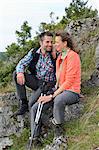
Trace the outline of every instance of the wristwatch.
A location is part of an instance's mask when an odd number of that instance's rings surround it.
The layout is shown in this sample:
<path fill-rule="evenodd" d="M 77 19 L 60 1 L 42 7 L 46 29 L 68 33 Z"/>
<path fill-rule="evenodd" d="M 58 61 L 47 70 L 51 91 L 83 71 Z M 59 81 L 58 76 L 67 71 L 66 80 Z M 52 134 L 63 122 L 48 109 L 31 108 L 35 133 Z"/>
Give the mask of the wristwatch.
<path fill-rule="evenodd" d="M 50 97 L 53 98 L 53 96 L 54 95 L 50 94 Z"/>

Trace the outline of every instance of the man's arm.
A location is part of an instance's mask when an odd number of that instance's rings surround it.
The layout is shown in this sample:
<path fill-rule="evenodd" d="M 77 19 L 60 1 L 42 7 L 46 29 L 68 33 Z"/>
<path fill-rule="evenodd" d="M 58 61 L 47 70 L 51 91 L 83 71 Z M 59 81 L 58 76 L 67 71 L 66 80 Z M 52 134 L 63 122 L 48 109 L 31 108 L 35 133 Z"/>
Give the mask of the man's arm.
<path fill-rule="evenodd" d="M 28 67 L 28 65 L 31 61 L 33 58 L 32 52 L 34 50 L 29 51 L 27 55 L 22 59 L 20 60 L 16 68 L 17 76 L 17 83 L 21 85 L 23 85 L 25 82 L 24 71 L 26 67 L 27 65 Z"/>
<path fill-rule="evenodd" d="M 16 70 L 17 74 L 20 73 L 24 73 L 24 71 L 26 67 L 27 65 L 28 67 L 28 65 L 31 61 L 33 58 L 32 52 L 34 50 L 31 50 L 31 52 L 30 50 L 26 56 L 25 54 L 25 57 L 19 61 L 18 65 L 16 66 Z"/>

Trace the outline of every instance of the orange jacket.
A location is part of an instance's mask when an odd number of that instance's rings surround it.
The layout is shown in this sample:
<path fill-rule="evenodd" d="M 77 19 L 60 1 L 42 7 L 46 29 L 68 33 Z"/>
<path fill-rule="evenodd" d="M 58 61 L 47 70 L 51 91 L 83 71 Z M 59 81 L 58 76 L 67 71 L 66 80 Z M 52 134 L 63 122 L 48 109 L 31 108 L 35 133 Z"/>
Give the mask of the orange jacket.
<path fill-rule="evenodd" d="M 72 92 L 80 93 L 81 76 L 81 68 L 79 55 L 75 52 L 71 50 L 70 50 L 67 55 L 64 59 L 64 60 L 61 71 L 59 78 L 59 86 L 63 88 L 61 89 L 67 90 L 74 91 Z M 62 62 L 61 55 L 59 55 L 56 62 L 56 75 L 58 76 L 60 65 Z"/>

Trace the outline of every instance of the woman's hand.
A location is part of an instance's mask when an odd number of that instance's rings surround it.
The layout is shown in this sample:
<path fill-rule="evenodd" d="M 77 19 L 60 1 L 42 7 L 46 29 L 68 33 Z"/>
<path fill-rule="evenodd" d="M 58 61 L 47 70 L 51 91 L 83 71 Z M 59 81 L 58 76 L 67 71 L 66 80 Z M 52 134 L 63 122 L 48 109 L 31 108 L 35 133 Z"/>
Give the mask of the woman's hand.
<path fill-rule="evenodd" d="M 39 104 L 41 101 L 43 104 L 48 102 L 52 100 L 52 95 L 47 95 L 49 96 L 40 96 L 38 100 Z"/>

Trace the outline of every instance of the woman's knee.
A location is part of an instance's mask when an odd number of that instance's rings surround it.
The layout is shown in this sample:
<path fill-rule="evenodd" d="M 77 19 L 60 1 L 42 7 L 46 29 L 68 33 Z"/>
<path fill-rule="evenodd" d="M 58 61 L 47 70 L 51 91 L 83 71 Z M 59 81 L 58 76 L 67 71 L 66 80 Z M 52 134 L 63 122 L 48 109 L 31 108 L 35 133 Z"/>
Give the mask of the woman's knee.
<path fill-rule="evenodd" d="M 65 106 L 63 102 L 62 97 L 60 94 L 59 96 L 54 99 L 54 105 L 53 112 L 53 116 L 56 121 L 57 124 L 61 124 L 64 120 L 64 114 Z"/>
<path fill-rule="evenodd" d="M 59 95 L 60 96 L 55 97 L 54 102 L 54 107 L 62 107 L 63 106 L 61 96 Z"/>

